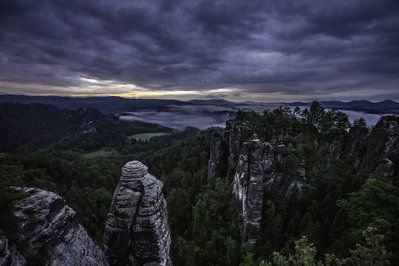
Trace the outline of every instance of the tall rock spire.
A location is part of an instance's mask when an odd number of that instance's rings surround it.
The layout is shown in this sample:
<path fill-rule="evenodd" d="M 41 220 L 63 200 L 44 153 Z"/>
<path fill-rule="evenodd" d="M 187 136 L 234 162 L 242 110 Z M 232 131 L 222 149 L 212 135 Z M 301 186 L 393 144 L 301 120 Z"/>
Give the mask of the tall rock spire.
<path fill-rule="evenodd" d="M 104 237 L 104 246 L 108 260 L 111 265 L 172 265 L 169 254 L 170 245 L 171 243 L 169 227 L 167 217 L 167 209 L 165 200 L 162 191 L 163 184 L 148 172 L 148 168 L 139 161 L 130 161 L 122 167 L 121 176 L 119 183 L 115 192 L 107 219 Z"/>

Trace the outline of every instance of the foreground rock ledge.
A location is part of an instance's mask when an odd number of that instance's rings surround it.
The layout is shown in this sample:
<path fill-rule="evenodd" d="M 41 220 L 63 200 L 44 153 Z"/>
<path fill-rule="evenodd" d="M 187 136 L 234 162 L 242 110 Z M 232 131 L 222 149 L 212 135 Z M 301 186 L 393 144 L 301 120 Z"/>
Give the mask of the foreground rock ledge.
<path fill-rule="evenodd" d="M 113 198 L 109 213 L 106 222 L 106 226 L 104 236 L 104 247 L 107 259 L 111 265 L 172 265 L 169 253 L 171 241 L 169 227 L 167 219 L 167 209 L 165 200 L 162 191 L 163 184 L 148 172 L 148 168 L 139 161 L 131 161 L 124 165 L 121 172 L 121 177 Z"/>
<path fill-rule="evenodd" d="M 100 249 L 88 235 L 84 228 L 79 224 L 75 211 L 69 207 L 63 199 L 58 195 L 54 193 L 40 189 L 23 187 L 9 187 L 10 191 L 22 195 L 21 199 L 17 201 L 12 210 L 14 218 L 13 228 L 15 229 L 11 236 L 12 240 L 9 239 L 4 232 L 0 231 L 0 265 L 26 265 L 30 264 L 45 265 L 108 265 L 104 255 Z"/>

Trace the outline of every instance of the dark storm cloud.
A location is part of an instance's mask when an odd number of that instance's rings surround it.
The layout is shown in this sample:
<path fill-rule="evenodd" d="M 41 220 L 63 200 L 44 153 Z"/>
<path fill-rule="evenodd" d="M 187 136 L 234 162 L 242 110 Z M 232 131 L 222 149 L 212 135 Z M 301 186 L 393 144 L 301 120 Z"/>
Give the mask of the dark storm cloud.
<path fill-rule="evenodd" d="M 205 91 L 221 88 L 233 88 L 234 98 L 252 94 L 277 93 L 284 95 L 307 95 L 316 97 L 326 94 L 336 97 L 348 98 L 347 92 L 366 92 L 365 97 L 376 95 L 386 95 L 398 99 L 399 69 L 399 43 L 397 31 L 399 27 L 399 2 L 395 0 L 320 1 L 316 0 L 300 1 L 234 1 L 230 0 L 220 1 L 163 1 L 49 0 L 45 1 L 23 0 L 0 0 L 0 83 L 13 84 L 12 89 L 26 84 L 59 88 L 84 86 L 83 78 L 133 84 L 147 89 Z M 219 92 L 214 95 L 229 95 Z"/>

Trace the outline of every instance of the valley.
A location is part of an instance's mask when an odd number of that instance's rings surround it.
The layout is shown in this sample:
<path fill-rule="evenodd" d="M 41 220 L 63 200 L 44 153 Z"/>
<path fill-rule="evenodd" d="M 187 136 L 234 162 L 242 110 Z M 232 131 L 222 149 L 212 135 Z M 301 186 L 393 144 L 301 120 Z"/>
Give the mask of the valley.
<path fill-rule="evenodd" d="M 225 0 L 146 1 L 142 0 L 45 0 L 0 0 L 0 266 L 380 266 L 399 265 L 399 0 L 339 0 L 331 1 L 255 0 L 251 1 Z"/>
<path fill-rule="evenodd" d="M 167 206 L 168 227 L 170 231 L 170 257 L 174 265 L 244 265 L 261 264 L 273 259 L 273 252 L 280 251 L 284 253 L 292 251 L 291 244 L 305 236 L 307 243 L 314 243 L 317 248 L 317 258 L 323 258 L 324 253 L 332 252 L 340 258 L 349 257 L 356 243 L 363 243 L 361 232 L 370 227 L 385 237 L 384 244 L 391 254 L 389 258 L 394 263 L 397 259 L 397 215 L 399 211 L 398 169 L 399 147 L 399 122 L 397 116 L 383 116 L 374 127 L 369 127 L 363 118 L 351 122 L 346 114 L 335 109 L 324 108 L 317 101 L 308 108 L 292 109 L 279 107 L 259 113 L 250 110 L 240 111 L 222 127 L 213 127 L 203 130 L 187 127 L 182 131 L 143 121 L 129 122 L 111 114 L 106 115 L 94 109 L 62 110 L 39 104 L 0 104 L 2 139 L 0 162 L 2 211 L 7 212 L 15 200 L 8 190 L 10 186 L 34 187 L 57 193 L 73 209 L 93 243 L 102 246 L 105 225 L 122 166 L 129 161 L 139 160 L 149 167 L 148 171 L 162 182 Z M 38 255 L 30 255 L 18 247 L 23 244 L 8 228 L 12 213 L 0 226 L 9 240 L 16 243 L 16 247 L 27 261 L 35 261 Z M 18 115 L 32 122 L 28 127 Z M 365 205 L 358 205 L 371 197 L 372 201 Z"/>

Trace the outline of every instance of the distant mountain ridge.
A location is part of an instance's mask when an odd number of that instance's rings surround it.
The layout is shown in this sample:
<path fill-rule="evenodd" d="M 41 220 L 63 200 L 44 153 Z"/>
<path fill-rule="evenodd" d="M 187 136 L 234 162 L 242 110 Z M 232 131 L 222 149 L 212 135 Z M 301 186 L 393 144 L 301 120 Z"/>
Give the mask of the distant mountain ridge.
<path fill-rule="evenodd" d="M 53 96 L 38 96 L 16 95 L 0 95 L 0 103 L 8 102 L 25 104 L 32 103 L 50 104 L 62 109 L 94 108 L 98 109 L 105 113 L 118 113 L 140 109 L 152 108 L 156 108 L 171 105 L 181 105 L 183 102 L 176 100 L 148 99 L 130 99 L 119 97 L 109 96 L 111 97 L 75 97 Z"/>
<path fill-rule="evenodd" d="M 192 105 L 199 106 L 204 105 L 225 107 L 237 109 L 243 106 L 275 105 L 290 106 L 310 106 L 311 102 L 293 102 L 289 103 L 285 102 L 275 103 L 239 102 L 234 102 L 223 99 L 194 99 L 189 101 L 185 101 L 165 99 L 138 99 L 117 97 L 113 96 L 103 97 L 96 96 L 88 97 L 47 96 L 10 95 L 10 94 L 0 95 L 0 103 L 10 102 L 13 103 L 20 103 L 24 104 L 33 103 L 50 104 L 62 109 L 95 108 L 105 113 L 121 113 L 145 109 L 153 109 L 164 108 L 173 105 L 177 106 L 188 105 Z M 352 110 L 378 114 L 399 114 L 399 103 L 392 100 L 386 100 L 377 102 L 373 102 L 366 100 L 354 100 L 349 102 L 337 101 L 320 101 L 324 108 L 334 108 L 346 110 Z"/>
<path fill-rule="evenodd" d="M 399 103 L 395 101 L 391 100 L 386 100 L 377 102 L 373 102 L 366 100 L 354 100 L 349 102 L 335 101 L 321 101 L 320 103 L 326 108 L 335 108 L 347 110 L 352 110 L 368 112 L 373 113 L 391 113 L 395 114 L 399 113 Z M 310 106 L 311 102 L 297 102 L 289 104 L 291 106 Z"/>

